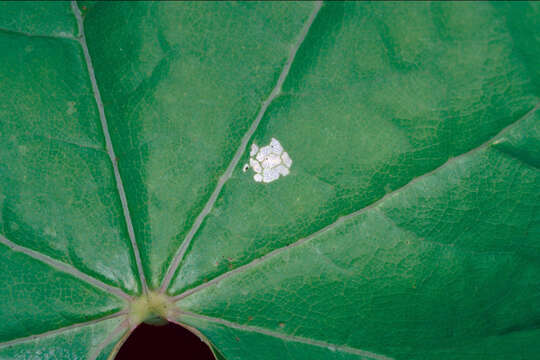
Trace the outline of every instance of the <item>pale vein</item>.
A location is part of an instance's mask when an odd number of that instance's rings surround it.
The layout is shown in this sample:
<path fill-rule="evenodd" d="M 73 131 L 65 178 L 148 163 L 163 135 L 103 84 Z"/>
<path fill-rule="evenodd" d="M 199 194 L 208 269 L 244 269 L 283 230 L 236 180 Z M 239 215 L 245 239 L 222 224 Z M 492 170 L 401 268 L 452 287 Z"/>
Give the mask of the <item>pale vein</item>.
<path fill-rule="evenodd" d="M 112 164 L 118 192 L 121 202 L 124 216 L 138 271 L 140 280 L 144 293 L 148 293 L 148 289 L 143 270 L 141 257 L 136 240 L 133 226 L 127 203 L 127 199 L 114 151 L 102 100 L 100 93 L 91 59 L 86 41 L 82 16 L 80 11 L 75 1 L 72 1 L 71 6 L 77 20 L 79 32 L 80 36 L 78 40 L 82 47 L 86 63 L 93 90 L 106 143 L 106 149 Z"/>
<path fill-rule="evenodd" d="M 386 194 L 381 198 L 369 205 L 356 211 L 338 218 L 336 221 L 311 234 L 288 245 L 274 250 L 244 265 L 227 272 L 207 282 L 186 291 L 174 297 L 173 300 L 177 301 L 192 294 L 200 291 L 227 278 L 252 268 L 269 259 L 315 238 L 324 233 L 329 231 L 350 219 L 355 217 L 376 207 L 388 199 L 403 191 L 417 183 L 439 171 L 462 158 L 469 156 L 484 149 L 495 142 L 499 138 L 530 116 L 540 108 L 540 102 L 535 107 L 519 119 L 504 128 L 497 134 L 493 137 L 479 146 L 448 160 L 443 164 L 436 168 L 424 174 L 413 179 L 403 186 L 391 192 Z"/>
<path fill-rule="evenodd" d="M 254 332 L 280 339 L 282 340 L 296 342 L 319 347 L 325 348 L 331 351 L 338 351 L 363 356 L 375 360 L 391 360 L 392 358 L 383 355 L 360 349 L 345 346 L 337 345 L 326 342 L 303 337 L 284 334 L 259 327 L 254 326 L 242 325 L 218 318 L 209 317 L 207 316 L 189 312 L 182 312 L 181 315 L 185 315 L 196 318 L 223 325 L 227 327 L 248 332 Z"/>
<path fill-rule="evenodd" d="M 79 323 L 57 329 L 45 332 L 40 334 L 27 336 L 27 337 L 20 338 L 2 343 L 0 343 L 0 348 L 3 348 L 27 342 L 44 338 L 60 334 L 67 331 L 75 329 L 93 325 L 103 321 L 118 317 L 124 315 L 126 315 L 126 311 L 121 311 L 116 313 L 97 319 L 81 323 Z"/>
<path fill-rule="evenodd" d="M 174 274 L 183 258 L 188 247 L 196 232 L 197 232 L 205 218 L 211 211 L 225 183 L 231 176 L 245 150 L 247 144 L 256 130 L 270 103 L 280 94 L 282 86 L 289 72 L 297 52 L 304 40 L 321 7 L 322 2 L 316 2 L 313 10 L 305 24 L 295 45 L 292 49 L 290 54 L 274 88 L 267 99 L 263 102 L 260 110 L 255 119 L 246 133 L 243 137 L 240 145 L 225 172 L 220 178 L 217 185 L 203 209 L 196 219 L 188 234 L 177 251 L 173 259 L 163 280 L 160 291 L 164 293 L 171 281 Z"/>
<path fill-rule="evenodd" d="M 122 332 L 124 332 L 128 329 L 129 325 L 128 319 L 126 319 L 120 323 L 114 330 L 110 332 L 108 336 L 95 348 L 93 352 L 89 358 L 89 360 L 96 360 L 97 358 L 101 353 L 115 338 L 118 335 Z"/>
<path fill-rule="evenodd" d="M 54 259 L 53 258 L 31 249 L 19 245 L 9 240 L 4 236 L 0 234 L 0 243 L 5 245 L 13 251 L 22 253 L 35 259 L 55 269 L 68 274 L 93 286 L 130 301 L 131 297 L 120 289 L 107 284 L 89 275 L 84 273 L 72 266 Z"/>
<path fill-rule="evenodd" d="M 76 39 L 73 35 L 69 34 L 34 34 L 18 30 L 14 30 L 5 28 L 0 28 L 0 32 L 13 35 L 19 35 L 29 37 L 43 38 L 56 39 L 63 39 L 76 40 Z"/>

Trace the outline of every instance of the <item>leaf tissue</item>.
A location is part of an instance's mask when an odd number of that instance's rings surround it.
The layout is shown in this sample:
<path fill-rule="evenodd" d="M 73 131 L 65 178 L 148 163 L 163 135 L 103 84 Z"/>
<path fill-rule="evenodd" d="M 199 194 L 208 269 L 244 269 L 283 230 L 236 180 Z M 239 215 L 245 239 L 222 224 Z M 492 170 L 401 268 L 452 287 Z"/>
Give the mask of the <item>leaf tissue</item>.
<path fill-rule="evenodd" d="M 218 359 L 283 360 L 437 359 L 538 359 L 540 345 L 540 2 L 376 2 L 58 2 L 0 2 L 0 359 L 112 359 L 138 323 L 170 321 L 188 328 L 208 344 Z"/>

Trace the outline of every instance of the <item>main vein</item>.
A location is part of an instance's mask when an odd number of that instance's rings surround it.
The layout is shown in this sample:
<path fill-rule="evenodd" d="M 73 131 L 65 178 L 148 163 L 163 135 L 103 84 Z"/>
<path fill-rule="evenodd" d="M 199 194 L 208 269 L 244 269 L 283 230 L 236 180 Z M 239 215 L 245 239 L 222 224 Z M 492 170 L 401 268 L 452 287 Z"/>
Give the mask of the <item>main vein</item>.
<path fill-rule="evenodd" d="M 232 160 L 224 173 L 220 178 L 212 194 L 203 209 L 194 222 L 190 230 L 179 248 L 175 254 L 160 287 L 160 292 L 165 292 L 182 260 L 189 245 L 205 218 L 211 211 L 225 183 L 231 176 L 234 169 L 237 165 L 250 139 L 256 130 L 269 105 L 280 93 L 284 82 L 289 72 L 297 52 L 302 44 L 322 5 L 322 1 L 317 1 L 312 12 L 304 25 L 297 41 L 291 51 L 274 88 L 268 97 L 262 104 L 261 108 L 253 122 L 244 136 Z"/>
<path fill-rule="evenodd" d="M 363 356 L 375 360 L 391 360 L 392 358 L 379 354 L 368 351 L 347 346 L 337 345 L 322 341 L 303 337 L 285 334 L 259 327 L 255 326 L 243 325 L 231 322 L 223 319 L 210 317 L 190 312 L 181 312 L 180 315 L 184 315 L 223 325 L 227 327 L 248 332 L 254 332 L 288 341 L 296 342 L 328 349 L 332 351 L 338 351 Z"/>
<path fill-rule="evenodd" d="M 71 325 L 57 329 L 34 335 L 32 335 L 8 341 L 0 344 L 0 348 L 11 346 L 30 341 L 43 338 L 60 334 L 67 331 L 79 328 L 96 324 L 100 322 L 121 316 L 126 315 L 126 311 L 119 311 L 119 312 L 97 319 L 92 320 L 85 322 Z"/>
<path fill-rule="evenodd" d="M 127 300 L 131 300 L 131 297 L 119 288 L 107 284 L 85 273 L 84 273 L 72 266 L 54 259 L 48 256 L 36 251 L 19 245 L 11 241 L 2 235 L 0 235 L 0 243 L 8 246 L 11 250 L 22 253 L 46 264 L 55 269 L 68 274 L 93 286 L 104 290 Z"/>
<path fill-rule="evenodd" d="M 444 168 L 450 164 L 455 162 L 464 157 L 469 156 L 493 144 L 496 140 L 540 109 L 540 102 L 531 110 L 514 122 L 504 128 L 493 137 L 480 145 L 468 151 L 450 159 L 438 167 L 413 179 L 403 186 L 387 194 L 370 204 L 360 209 L 346 215 L 340 217 L 332 223 L 307 236 L 296 241 L 286 246 L 274 250 L 246 264 L 224 273 L 200 285 L 187 290 L 177 296 L 173 297 L 173 301 L 177 301 L 192 294 L 200 291 L 225 279 L 254 267 L 280 254 L 315 238 L 322 234 L 331 230 L 344 222 L 376 207 L 397 193 L 401 192 Z"/>
<path fill-rule="evenodd" d="M 76 40 L 76 38 L 70 34 L 55 34 L 51 35 L 47 34 L 34 34 L 27 32 L 22 31 L 20 30 L 16 30 L 4 28 L 0 28 L 0 32 L 7 33 L 5 34 L 20 35 L 30 37 L 42 38 L 57 39 L 63 39 Z"/>
<path fill-rule="evenodd" d="M 102 100 L 95 75 L 85 36 L 83 20 L 81 13 L 77 5 L 76 1 L 72 1 L 71 6 L 77 20 L 79 33 L 78 40 L 82 47 L 97 106 L 104 136 L 106 143 L 106 149 L 112 164 L 118 193 L 120 198 L 130 240 L 143 292 L 147 293 L 148 289 L 142 265 L 142 261 L 136 240 L 133 226 L 127 202 L 127 199 L 114 150 L 113 147 Z"/>
<path fill-rule="evenodd" d="M 129 322 L 127 318 L 126 318 L 114 329 L 109 334 L 102 342 L 97 345 L 92 353 L 89 358 L 89 360 L 96 360 L 103 350 L 112 342 L 113 342 L 118 335 L 123 332 L 127 332 L 129 335 Z M 111 351 L 111 355 L 113 354 Z"/>

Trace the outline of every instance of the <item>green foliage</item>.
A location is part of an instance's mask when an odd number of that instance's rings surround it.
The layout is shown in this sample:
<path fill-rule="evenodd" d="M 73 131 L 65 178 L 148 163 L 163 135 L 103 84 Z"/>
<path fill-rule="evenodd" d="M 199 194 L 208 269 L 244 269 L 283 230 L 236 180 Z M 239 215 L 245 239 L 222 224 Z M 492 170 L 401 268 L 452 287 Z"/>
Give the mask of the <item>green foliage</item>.
<path fill-rule="evenodd" d="M 65 2 L 1 2 L 0 15 L 0 359 L 110 359 L 137 323 L 160 316 L 195 329 L 222 359 L 490 359 L 534 359 L 540 351 L 540 31 L 539 3 L 353 3 L 264 2 L 260 3 L 108 2 L 73 4 Z M 253 181 L 253 170 L 242 171 L 252 143 L 264 145 L 276 137 L 293 159 L 291 173 L 269 184 Z"/>

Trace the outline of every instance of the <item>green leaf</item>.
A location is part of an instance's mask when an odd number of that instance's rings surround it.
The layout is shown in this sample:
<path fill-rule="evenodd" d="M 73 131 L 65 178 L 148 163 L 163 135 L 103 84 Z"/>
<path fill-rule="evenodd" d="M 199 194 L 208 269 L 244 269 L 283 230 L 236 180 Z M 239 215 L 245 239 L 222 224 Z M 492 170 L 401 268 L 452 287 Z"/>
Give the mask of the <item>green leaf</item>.
<path fill-rule="evenodd" d="M 128 3 L 0 2 L 0 282 L 0 358 L 111 359 L 138 323 L 162 317 L 192 329 L 223 359 L 534 359 L 540 350 L 540 38 L 540 6 L 536 3 L 332 3 L 284 2 L 241 3 L 133 2 Z M 289 174 L 269 183 L 254 181 L 254 167 L 246 169 L 252 144 L 263 146 L 276 138 L 293 160 Z"/>

